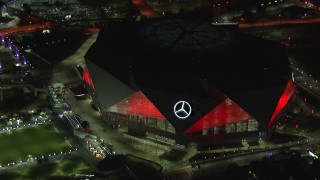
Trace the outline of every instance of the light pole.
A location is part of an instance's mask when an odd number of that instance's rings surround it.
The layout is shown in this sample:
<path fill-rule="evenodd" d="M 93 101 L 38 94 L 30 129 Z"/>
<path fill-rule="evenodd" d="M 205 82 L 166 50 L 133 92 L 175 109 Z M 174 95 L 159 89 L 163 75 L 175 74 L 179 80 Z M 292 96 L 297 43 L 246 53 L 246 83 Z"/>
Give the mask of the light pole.
<path fill-rule="evenodd" d="M 279 23 L 281 26 L 281 14 L 278 15 L 279 19 Z"/>

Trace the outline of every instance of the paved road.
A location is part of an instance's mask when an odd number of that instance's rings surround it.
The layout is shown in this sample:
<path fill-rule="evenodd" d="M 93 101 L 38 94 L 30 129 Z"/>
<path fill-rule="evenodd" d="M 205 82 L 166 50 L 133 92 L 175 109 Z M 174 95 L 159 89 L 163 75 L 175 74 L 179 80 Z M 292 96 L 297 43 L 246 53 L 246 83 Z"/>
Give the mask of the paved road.
<path fill-rule="evenodd" d="M 235 163 L 240 166 L 247 165 L 252 161 L 255 160 L 260 159 L 268 154 L 266 153 L 268 152 L 262 152 L 260 153 L 252 154 L 248 155 L 231 158 L 225 159 L 218 161 L 201 165 L 199 169 L 195 168 L 193 168 L 193 178 L 198 179 L 204 179 L 209 177 L 217 173 L 224 172 L 230 165 L 231 164 Z M 274 153 L 276 153 L 276 151 L 271 151 Z"/>
<path fill-rule="evenodd" d="M 239 28 L 242 29 L 256 27 L 274 26 L 277 25 L 284 25 L 301 24 L 311 24 L 318 23 L 320 22 L 320 18 L 307 18 L 305 19 L 284 20 L 278 20 L 266 21 L 254 23 L 239 23 Z"/>
<path fill-rule="evenodd" d="M 30 24 L 32 25 L 28 25 L 16 27 L 10 28 L 0 29 L 0 35 L 2 35 L 2 34 L 6 36 L 18 34 L 22 34 L 26 33 L 40 30 L 45 29 L 50 29 L 51 27 L 50 25 L 44 24 Z"/>

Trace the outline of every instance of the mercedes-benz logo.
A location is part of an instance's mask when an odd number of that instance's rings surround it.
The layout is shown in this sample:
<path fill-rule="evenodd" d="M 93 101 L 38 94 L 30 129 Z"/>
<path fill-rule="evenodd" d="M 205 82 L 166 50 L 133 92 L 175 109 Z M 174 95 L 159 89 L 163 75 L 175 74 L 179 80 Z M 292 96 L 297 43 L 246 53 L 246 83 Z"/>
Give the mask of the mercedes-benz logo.
<path fill-rule="evenodd" d="M 174 113 L 176 116 L 177 117 L 181 119 L 185 119 L 189 117 L 191 113 L 192 109 L 189 103 L 185 101 L 178 101 L 174 106 Z"/>

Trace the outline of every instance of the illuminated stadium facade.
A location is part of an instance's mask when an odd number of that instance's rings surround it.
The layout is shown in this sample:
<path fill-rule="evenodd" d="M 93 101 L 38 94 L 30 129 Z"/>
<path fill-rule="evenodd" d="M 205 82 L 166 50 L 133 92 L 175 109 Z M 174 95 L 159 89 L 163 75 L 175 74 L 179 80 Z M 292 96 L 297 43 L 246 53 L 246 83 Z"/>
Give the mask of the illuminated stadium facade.
<path fill-rule="evenodd" d="M 215 25 L 205 21 L 177 19 L 159 19 L 145 22 L 118 22 L 110 23 L 107 28 L 101 31 L 96 41 L 91 47 L 85 56 L 87 67 L 83 77 L 90 86 L 93 91 L 92 99 L 99 108 L 103 118 L 109 125 L 116 127 L 121 126 L 128 127 L 128 131 L 141 134 L 152 133 L 174 139 L 179 143 L 194 142 L 202 145 L 216 143 L 238 141 L 246 137 L 260 138 L 266 138 L 274 132 L 275 127 L 280 118 L 293 105 L 295 87 L 290 78 L 290 66 L 285 50 L 280 44 L 241 33 L 236 25 Z"/>

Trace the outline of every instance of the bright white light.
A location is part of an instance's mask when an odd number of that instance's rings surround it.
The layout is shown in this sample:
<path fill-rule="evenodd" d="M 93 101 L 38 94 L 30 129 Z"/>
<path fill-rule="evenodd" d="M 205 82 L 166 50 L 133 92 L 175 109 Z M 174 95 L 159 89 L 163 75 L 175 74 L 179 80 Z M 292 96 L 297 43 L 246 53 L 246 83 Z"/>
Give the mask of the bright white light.
<path fill-rule="evenodd" d="M 292 71 L 292 80 L 294 84 L 295 82 L 294 75 Z"/>
<path fill-rule="evenodd" d="M 188 118 L 191 114 L 192 110 L 191 106 L 188 102 L 184 101 L 178 101 L 174 106 L 173 110 L 176 117 L 181 118 L 179 119 L 184 119 Z"/>
<path fill-rule="evenodd" d="M 318 159 L 318 156 L 313 153 L 310 151 L 308 152 L 310 157 L 312 157 L 316 159 Z"/>

